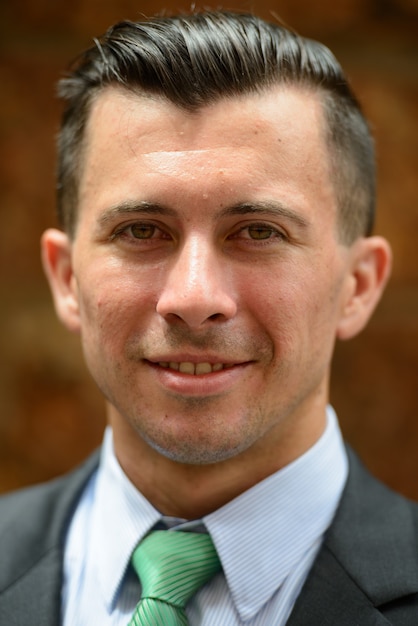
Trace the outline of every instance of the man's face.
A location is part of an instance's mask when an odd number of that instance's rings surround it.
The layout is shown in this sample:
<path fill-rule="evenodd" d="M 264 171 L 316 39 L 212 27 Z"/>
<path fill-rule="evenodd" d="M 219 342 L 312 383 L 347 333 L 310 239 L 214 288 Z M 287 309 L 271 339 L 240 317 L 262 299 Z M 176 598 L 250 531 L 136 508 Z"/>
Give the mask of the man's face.
<path fill-rule="evenodd" d="M 276 88 L 263 94 L 223 100 L 189 114 L 164 100 L 141 97 L 109 87 L 95 102 L 87 132 L 87 147 L 83 156 L 78 225 L 71 249 L 72 273 L 71 285 L 77 305 L 78 324 L 89 368 L 109 403 L 111 422 L 116 433 L 130 428 L 132 437 L 145 442 L 169 458 L 186 463 L 213 463 L 252 449 L 261 454 L 274 441 L 300 447 L 316 439 L 323 427 L 330 359 L 339 322 L 352 285 L 349 267 L 351 250 L 338 242 L 336 198 L 332 183 L 321 105 L 316 95 L 304 90 Z"/>

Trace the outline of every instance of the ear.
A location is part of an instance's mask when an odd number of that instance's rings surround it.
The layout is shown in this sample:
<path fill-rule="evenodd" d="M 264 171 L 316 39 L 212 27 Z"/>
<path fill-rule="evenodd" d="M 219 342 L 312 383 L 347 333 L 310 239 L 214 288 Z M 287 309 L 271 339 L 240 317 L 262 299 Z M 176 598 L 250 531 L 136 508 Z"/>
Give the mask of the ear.
<path fill-rule="evenodd" d="M 79 332 L 80 328 L 80 320 L 77 287 L 75 278 L 73 273 L 72 258 L 72 245 L 68 235 L 61 231 L 56 229 L 48 229 L 43 235 L 41 241 L 41 248 L 43 267 L 49 283 L 53 298 L 57 315 L 65 326 L 72 332 Z"/>
<path fill-rule="evenodd" d="M 365 327 L 380 299 L 390 274 L 392 257 L 390 245 L 384 238 L 375 236 L 359 239 L 353 244 L 350 257 L 351 269 L 349 280 L 349 286 L 337 330 L 337 338 L 344 340 L 349 339 L 355 336 Z"/>

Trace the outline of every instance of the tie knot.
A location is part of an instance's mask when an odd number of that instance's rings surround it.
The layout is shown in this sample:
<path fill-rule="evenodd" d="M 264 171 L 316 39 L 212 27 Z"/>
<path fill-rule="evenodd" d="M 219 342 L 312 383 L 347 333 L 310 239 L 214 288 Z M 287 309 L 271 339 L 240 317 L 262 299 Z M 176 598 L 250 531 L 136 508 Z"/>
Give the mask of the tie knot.
<path fill-rule="evenodd" d="M 175 606 L 183 608 L 189 600 L 198 590 L 202 586 L 221 569 L 220 562 L 211 538 L 208 534 L 176 531 L 153 531 L 142 541 L 133 553 L 132 562 L 141 582 L 142 588 L 142 599 L 149 598 L 161 600 Z"/>

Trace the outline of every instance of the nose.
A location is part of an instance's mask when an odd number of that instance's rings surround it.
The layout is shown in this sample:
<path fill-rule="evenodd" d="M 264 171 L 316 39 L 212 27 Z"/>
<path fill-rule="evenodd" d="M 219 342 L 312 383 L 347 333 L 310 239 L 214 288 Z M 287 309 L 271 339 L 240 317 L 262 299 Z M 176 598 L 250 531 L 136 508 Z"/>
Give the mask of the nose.
<path fill-rule="evenodd" d="M 209 323 L 231 319 L 236 314 L 237 306 L 226 271 L 225 262 L 217 251 L 209 244 L 197 236 L 186 242 L 178 252 L 167 274 L 165 282 L 159 296 L 156 309 L 160 315 L 170 322 L 181 320 L 191 328 L 197 330 L 203 328 Z"/>

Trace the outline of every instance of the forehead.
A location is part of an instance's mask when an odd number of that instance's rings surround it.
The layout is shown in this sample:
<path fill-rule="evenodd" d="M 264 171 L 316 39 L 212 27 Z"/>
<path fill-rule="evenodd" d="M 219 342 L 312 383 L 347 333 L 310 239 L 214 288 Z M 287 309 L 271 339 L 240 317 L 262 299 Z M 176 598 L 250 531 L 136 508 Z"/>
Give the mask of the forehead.
<path fill-rule="evenodd" d="M 146 138 L 156 139 L 156 131 L 160 131 L 158 138 L 162 146 L 164 139 L 170 143 L 174 132 L 178 142 L 206 141 L 211 145 L 219 145 L 226 141 L 240 144 L 270 135 L 273 126 L 278 133 L 286 135 L 302 133 L 306 139 L 312 138 L 321 142 L 324 136 L 324 118 L 322 102 L 319 93 L 309 88 L 293 86 L 276 86 L 258 93 L 218 99 L 214 102 L 190 111 L 176 105 L 163 97 L 150 94 L 142 94 L 111 85 L 99 93 L 92 105 L 86 131 L 88 144 L 92 142 L 101 130 L 105 130 L 108 140 L 115 141 L 122 139 L 131 133 L 136 119 L 141 120 L 142 140 Z"/>
<path fill-rule="evenodd" d="M 319 94 L 307 89 L 280 86 L 260 93 L 219 100 L 191 112 L 180 108 L 163 98 L 135 94 L 119 88 L 107 88 L 97 98 L 93 105 L 86 131 L 85 149 L 80 187 L 80 208 L 94 196 L 96 204 L 121 202 L 120 193 L 134 195 L 153 192 L 187 194 L 215 194 L 220 189 L 243 194 L 241 201 L 252 200 L 248 196 L 265 193 L 293 194 L 305 197 L 322 191 L 329 196 L 330 172 L 329 154 L 326 146 L 323 109 Z"/>

